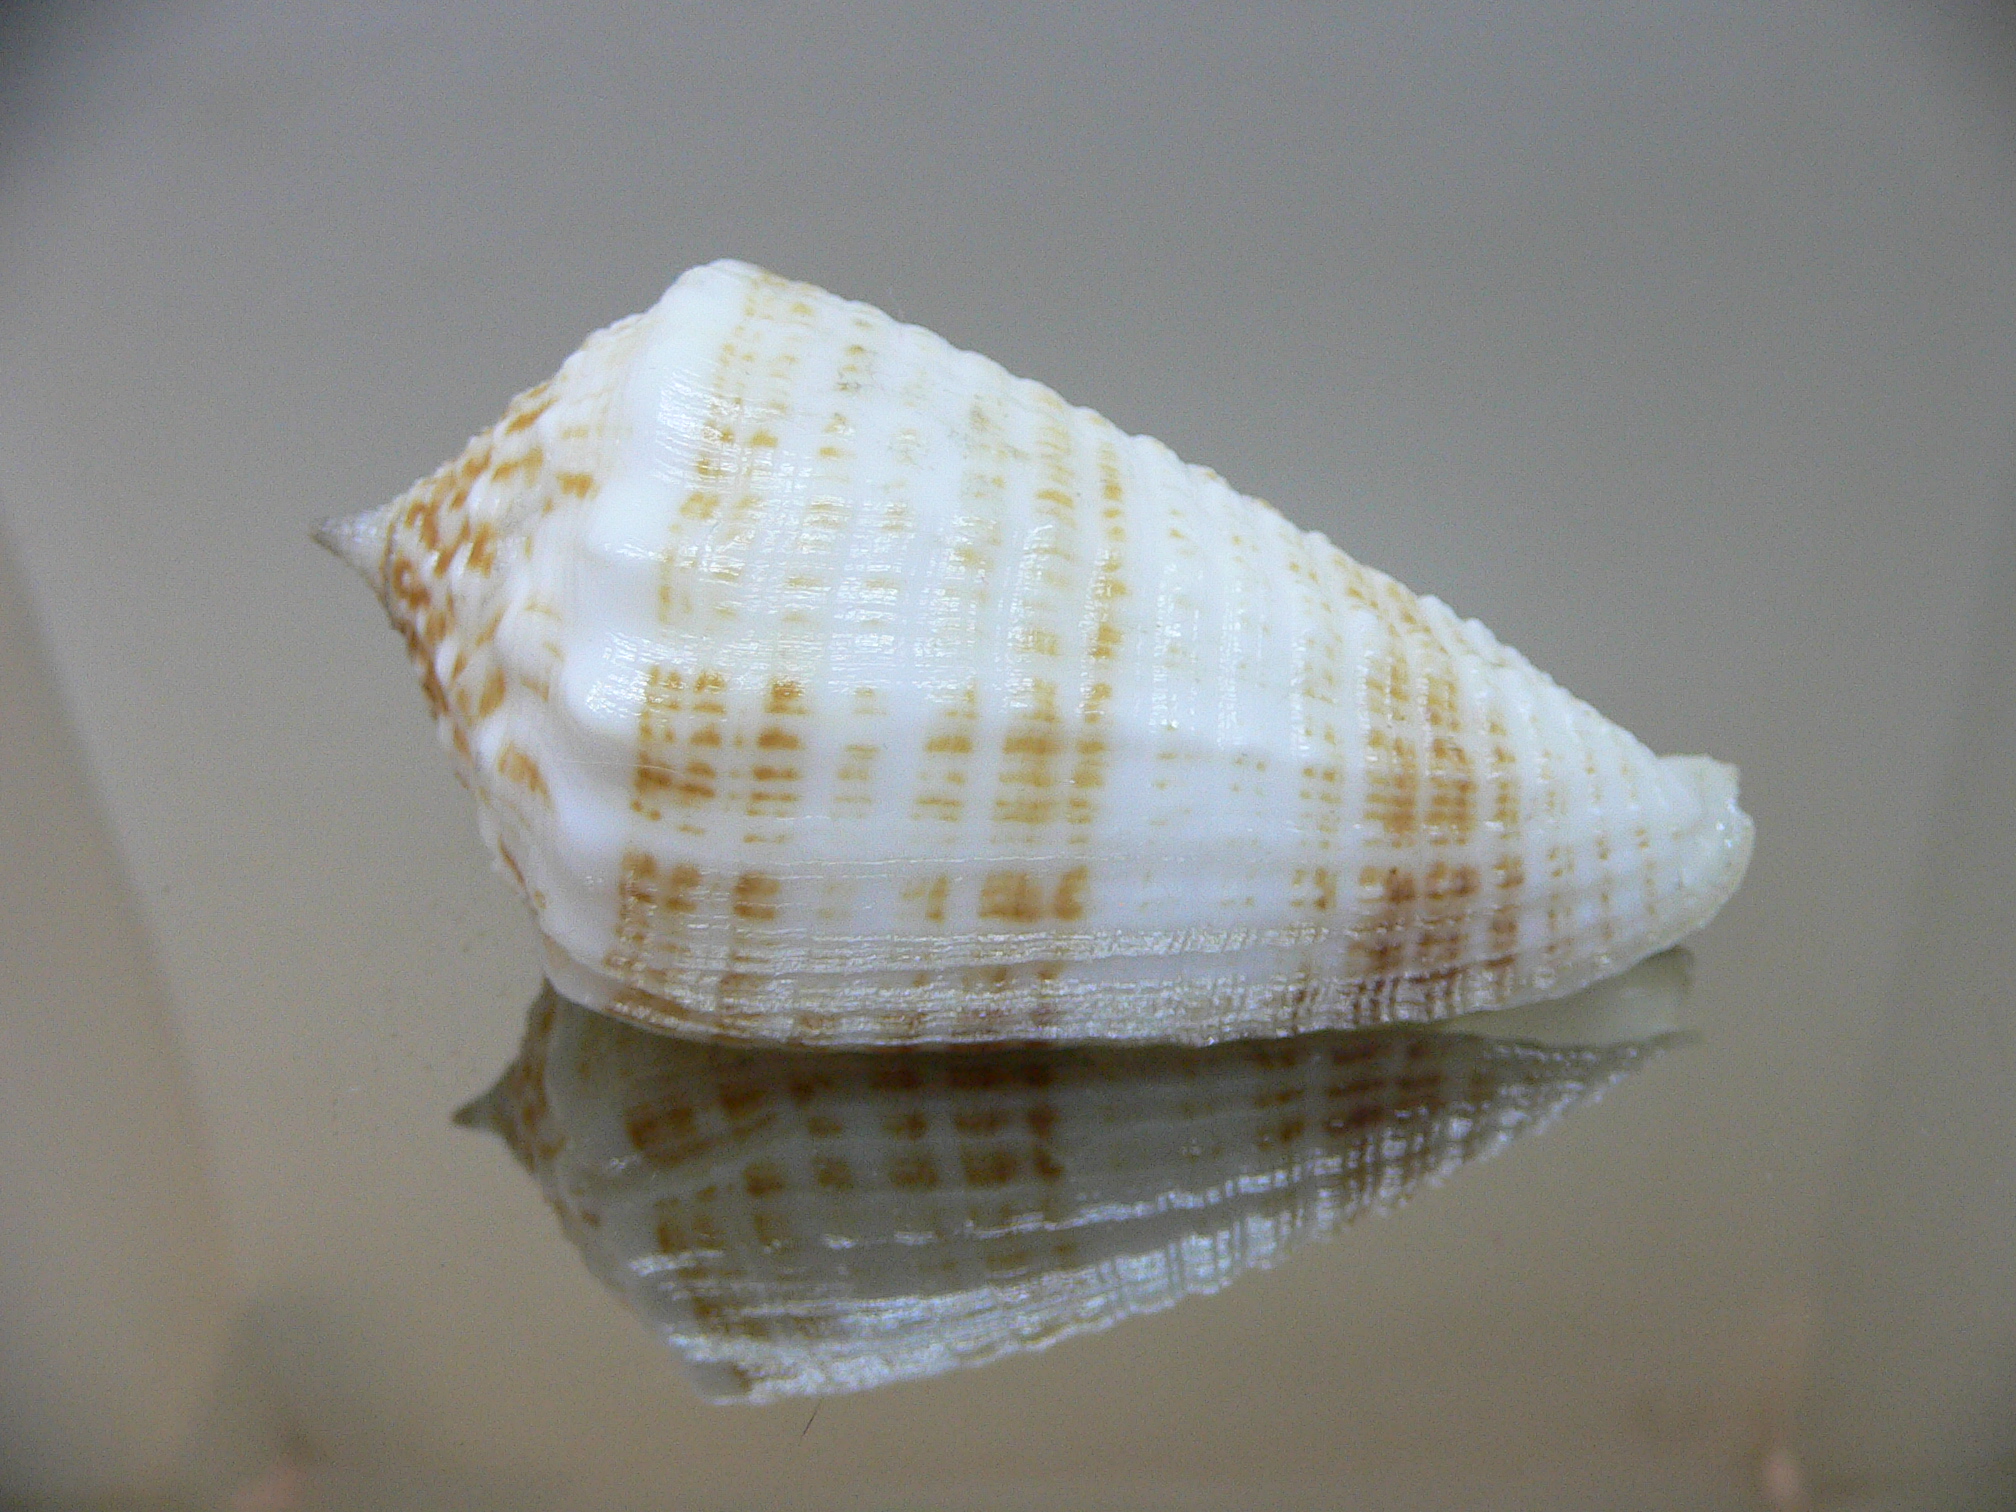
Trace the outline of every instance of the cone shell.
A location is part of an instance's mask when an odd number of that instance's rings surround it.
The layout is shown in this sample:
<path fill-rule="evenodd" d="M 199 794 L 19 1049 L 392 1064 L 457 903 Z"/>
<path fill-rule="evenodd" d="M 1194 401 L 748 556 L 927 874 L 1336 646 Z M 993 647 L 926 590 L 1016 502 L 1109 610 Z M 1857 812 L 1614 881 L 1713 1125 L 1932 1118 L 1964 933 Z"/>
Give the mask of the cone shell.
<path fill-rule="evenodd" d="M 1492 637 L 1146 440 L 883 313 L 733 262 L 689 271 L 654 309 L 601 332 L 453 462 L 381 511 L 324 527 L 321 538 L 365 573 L 400 630 L 501 865 L 537 917 L 554 983 L 579 1001 L 686 1034 L 830 1045 L 1125 1039 L 1197 1042 L 1438 1016 L 1560 995 L 1627 966 L 1704 925 L 1739 883 L 1752 839 L 1731 768 L 1700 758 L 1659 758 Z"/>
<path fill-rule="evenodd" d="M 707 1045 L 649 1033 L 564 1002 L 549 990 L 532 1006 L 520 1059 L 457 1120 L 498 1131 L 535 1177 L 584 1261 L 680 1356 L 705 1394 L 724 1403 L 850 1391 L 987 1362 L 1214 1291 L 1535 1131 L 1639 1069 L 1673 1037 L 1627 1037 L 1604 1045 L 1545 1045 L 1414 1025 L 1210 1047 L 1074 1047 L 849 1053 Z M 1684 964 L 1669 954 L 1567 1005 L 1555 1021 L 1573 1033 L 1620 1009 L 1666 1022 L 1684 987 Z"/>

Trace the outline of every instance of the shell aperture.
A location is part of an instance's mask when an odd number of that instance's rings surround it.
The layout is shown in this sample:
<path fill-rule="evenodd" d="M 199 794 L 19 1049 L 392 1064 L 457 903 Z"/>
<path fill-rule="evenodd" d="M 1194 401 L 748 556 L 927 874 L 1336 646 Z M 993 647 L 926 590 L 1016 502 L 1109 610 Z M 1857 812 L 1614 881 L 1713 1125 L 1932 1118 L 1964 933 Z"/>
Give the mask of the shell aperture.
<path fill-rule="evenodd" d="M 456 1121 L 498 1132 L 537 1181 L 580 1257 L 679 1357 L 704 1395 L 726 1403 L 861 1390 L 1004 1358 L 1216 1291 L 1361 1217 L 1379 1213 L 1599 1097 L 1676 1042 L 1669 1028 L 1687 981 L 1682 953 L 1666 953 L 1561 1005 L 1532 1009 L 1515 1039 L 1486 1032 L 1492 1015 L 1437 1027 L 1400 1026 L 1207 1047 L 1067 1046 L 853 1053 L 695 1043 L 643 1031 L 545 993 L 531 1006 L 519 1059 Z"/>
<path fill-rule="evenodd" d="M 1365 566 L 1160 446 L 875 309 L 727 261 L 688 271 L 652 310 L 603 330 L 446 466 L 385 507 L 320 533 L 370 581 L 404 639 L 497 861 L 536 916 L 554 985 L 578 1001 L 686 1035 L 839 1046 L 1143 1039 L 1195 1043 L 1445 1016 L 1558 996 L 1625 968 L 1703 926 L 1739 884 L 1752 841 L 1731 768 L 1704 758 L 1659 758 L 1472 622 Z"/>

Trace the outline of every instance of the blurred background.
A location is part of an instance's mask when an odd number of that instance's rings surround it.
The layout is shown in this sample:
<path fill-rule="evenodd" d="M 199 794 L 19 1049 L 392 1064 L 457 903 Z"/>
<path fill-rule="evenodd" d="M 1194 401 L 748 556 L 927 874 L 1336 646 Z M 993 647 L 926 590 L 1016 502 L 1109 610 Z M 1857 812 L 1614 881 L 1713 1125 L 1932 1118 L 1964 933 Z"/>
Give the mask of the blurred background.
<path fill-rule="evenodd" d="M 0 18 L 0 1503 L 46 1508 L 1940 1508 L 2016 1506 L 2016 349 L 2016 29 L 2008 8 L 1924 3 L 1147 4 L 403 5 L 51 1 Z M 1503 1160 L 1219 1295 L 988 1369 L 807 1407 L 715 1408 L 585 1271 L 504 1151 L 446 1120 L 511 1057 L 539 972 L 530 930 L 488 864 L 396 641 L 359 583 L 307 540 L 315 521 L 391 498 L 605 323 L 647 305 L 689 264 L 732 255 L 879 305 L 1172 445 L 1374 565 L 1474 616 L 1653 746 L 1738 762 L 1760 839 L 1747 886 L 1694 948 L 1693 1046 Z"/>

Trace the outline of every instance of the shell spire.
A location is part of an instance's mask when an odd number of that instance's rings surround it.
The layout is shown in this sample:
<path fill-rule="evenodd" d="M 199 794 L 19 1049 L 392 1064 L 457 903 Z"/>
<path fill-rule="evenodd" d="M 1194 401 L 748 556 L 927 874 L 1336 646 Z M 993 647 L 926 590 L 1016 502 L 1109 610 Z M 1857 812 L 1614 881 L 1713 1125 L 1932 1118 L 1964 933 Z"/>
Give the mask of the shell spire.
<path fill-rule="evenodd" d="M 327 519 L 313 531 L 313 540 L 347 563 L 362 576 L 376 596 L 384 597 L 383 563 L 391 522 L 389 508 L 381 507 L 352 516 Z"/>
<path fill-rule="evenodd" d="M 653 309 L 602 331 L 461 454 L 379 513 L 325 527 L 320 537 L 372 581 L 407 646 L 502 867 L 538 919 L 553 983 L 573 998 L 659 1028 L 705 1036 L 841 1045 L 1131 1039 L 1204 1041 L 1445 1015 L 1554 997 L 1624 968 L 1703 926 L 1739 884 L 1752 843 L 1732 767 L 1654 754 L 1493 637 L 1167 451 L 912 325 L 736 262 L 690 270 Z"/>

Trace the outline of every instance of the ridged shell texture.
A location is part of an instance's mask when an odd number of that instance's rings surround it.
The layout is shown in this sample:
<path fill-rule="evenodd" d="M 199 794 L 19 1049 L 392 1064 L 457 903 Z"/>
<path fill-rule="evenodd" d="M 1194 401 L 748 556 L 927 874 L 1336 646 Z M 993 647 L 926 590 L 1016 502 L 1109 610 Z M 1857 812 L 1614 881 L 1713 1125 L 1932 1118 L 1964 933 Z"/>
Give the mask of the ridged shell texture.
<path fill-rule="evenodd" d="M 1472 622 L 1368 568 L 1173 454 L 912 325 L 739 263 L 689 271 L 652 310 L 602 331 L 454 461 L 382 511 L 325 527 L 323 538 L 365 570 L 404 636 L 497 857 L 538 918 L 554 983 L 577 1000 L 689 1034 L 836 1046 L 1124 1038 L 1197 1042 L 1444 1015 L 1563 994 L 1659 950 L 1704 924 L 1739 883 L 1751 843 L 1732 768 L 1700 758 L 1659 758 Z"/>
<path fill-rule="evenodd" d="M 1668 954 L 1521 1027 L 1585 1033 L 1608 1022 L 1623 1035 L 1605 1044 L 1548 1044 L 1486 1037 L 1463 1026 L 1387 1028 L 1209 1047 L 1079 1047 L 856 1053 L 726 1047 L 648 1033 L 544 994 L 532 1007 L 519 1060 L 457 1120 L 497 1130 L 535 1176 L 583 1260 L 679 1355 L 706 1396 L 725 1403 L 858 1390 L 1028 1351 L 1217 1289 L 1534 1132 L 1646 1065 L 1672 1038 L 1644 1026 L 1667 1023 L 1685 987 L 1685 962 Z"/>

